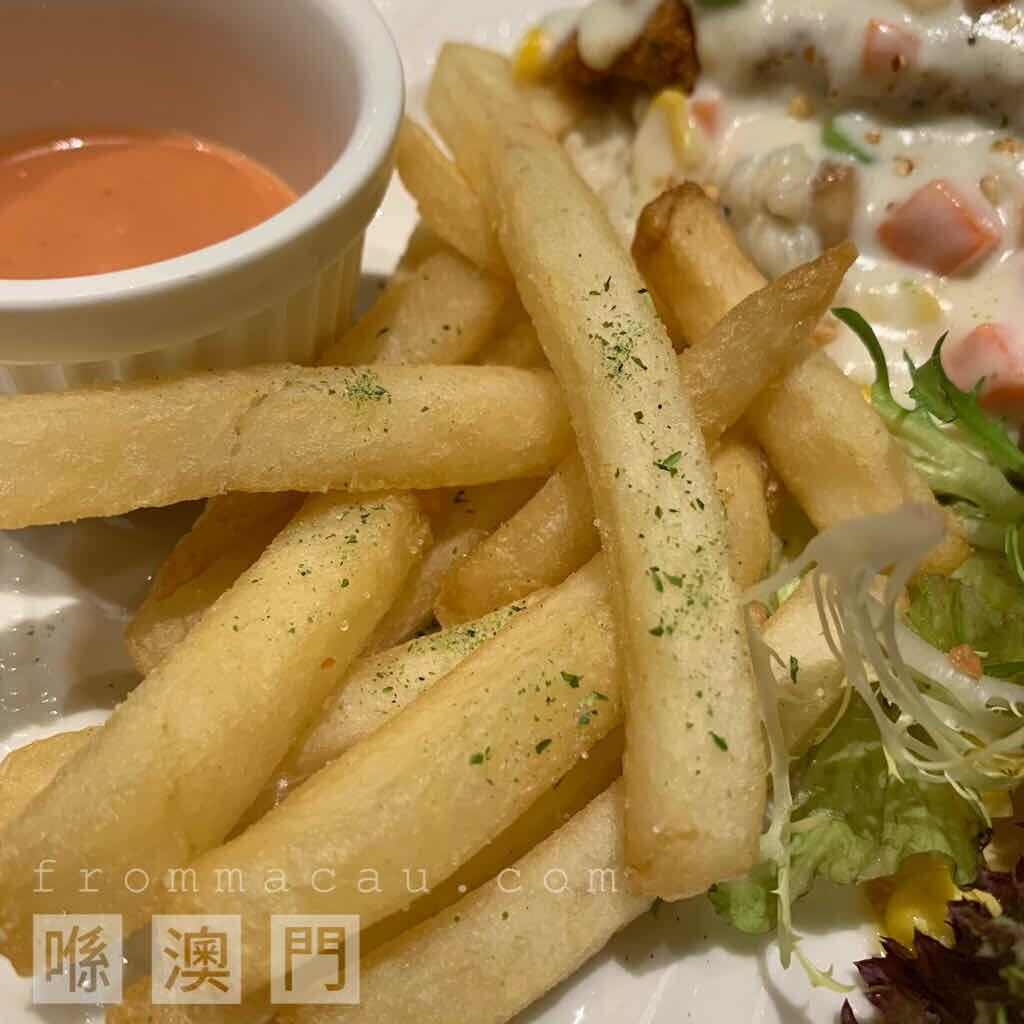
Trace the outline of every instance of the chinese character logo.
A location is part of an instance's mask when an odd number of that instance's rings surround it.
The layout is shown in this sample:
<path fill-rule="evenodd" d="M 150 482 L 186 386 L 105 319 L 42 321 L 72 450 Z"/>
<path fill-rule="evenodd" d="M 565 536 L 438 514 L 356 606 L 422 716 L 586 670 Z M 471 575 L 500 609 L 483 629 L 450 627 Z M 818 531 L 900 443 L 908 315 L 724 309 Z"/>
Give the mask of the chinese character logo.
<path fill-rule="evenodd" d="M 354 1004 L 359 1002 L 359 919 L 357 915 L 273 915 L 271 921 L 271 1002 L 275 1004 Z"/>
<path fill-rule="evenodd" d="M 120 915 L 35 915 L 33 920 L 34 956 L 33 1000 L 38 1004 L 120 1002 L 122 987 L 122 924 Z"/>
<path fill-rule="evenodd" d="M 204 916 L 162 915 L 153 918 L 152 1002 L 159 1003 L 228 1004 L 241 1002 L 241 930 L 239 917 L 219 915 Z"/>

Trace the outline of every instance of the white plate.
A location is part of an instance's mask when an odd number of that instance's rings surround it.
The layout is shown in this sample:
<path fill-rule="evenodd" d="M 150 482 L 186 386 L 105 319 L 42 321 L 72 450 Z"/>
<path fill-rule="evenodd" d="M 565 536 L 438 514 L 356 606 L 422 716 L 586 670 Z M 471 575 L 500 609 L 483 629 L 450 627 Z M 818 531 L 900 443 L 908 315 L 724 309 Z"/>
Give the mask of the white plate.
<path fill-rule="evenodd" d="M 98 722 L 138 679 L 122 647 L 121 632 L 155 570 L 197 509 L 192 505 L 58 527 L 33 528 L 0 535 L 0 627 L 6 640 L 0 647 L 0 754 L 48 733 Z M 717 920 L 703 898 L 662 907 L 656 918 L 648 913 L 617 937 L 600 955 L 519 1018 L 532 1024 L 684 1024 L 833 1024 L 843 998 L 826 990 L 812 990 L 799 967 L 783 972 L 771 941 L 740 935 Z M 508 51 L 525 27 L 553 5 L 510 0 L 376 0 L 398 41 L 410 86 L 409 104 L 414 113 L 421 109 L 423 86 L 441 41 L 457 37 Z M 823 886 L 796 907 L 796 921 L 807 953 L 819 965 L 835 964 L 837 980 L 854 982 L 853 960 L 871 953 L 872 937 L 856 892 Z M 393 266 L 412 227 L 415 211 L 410 198 L 395 184 L 367 234 L 365 296 L 369 296 Z M 5 1024 L 102 1024 L 102 1011 L 71 1007 L 31 1008 L 30 982 L 15 978 L 6 960 L 0 958 L 0 1020 Z"/>

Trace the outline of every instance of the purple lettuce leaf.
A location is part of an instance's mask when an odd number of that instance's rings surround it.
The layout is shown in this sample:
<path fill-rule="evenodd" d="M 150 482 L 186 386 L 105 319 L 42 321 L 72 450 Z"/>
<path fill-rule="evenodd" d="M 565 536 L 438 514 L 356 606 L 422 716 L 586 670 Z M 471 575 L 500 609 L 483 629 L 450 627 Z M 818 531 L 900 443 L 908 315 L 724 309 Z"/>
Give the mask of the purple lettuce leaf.
<path fill-rule="evenodd" d="M 994 895 L 1003 911 L 995 916 L 979 901 L 964 899 L 948 903 L 948 919 L 955 934 L 951 948 L 918 931 L 911 951 L 890 938 L 882 938 L 883 955 L 863 960 L 856 964 L 866 988 L 866 998 L 879 1011 L 883 1024 L 1024 1024 L 1024 858 L 1011 874 L 982 870 L 974 887 Z M 841 1024 L 859 1024 L 848 1002 L 842 1009 Z"/>

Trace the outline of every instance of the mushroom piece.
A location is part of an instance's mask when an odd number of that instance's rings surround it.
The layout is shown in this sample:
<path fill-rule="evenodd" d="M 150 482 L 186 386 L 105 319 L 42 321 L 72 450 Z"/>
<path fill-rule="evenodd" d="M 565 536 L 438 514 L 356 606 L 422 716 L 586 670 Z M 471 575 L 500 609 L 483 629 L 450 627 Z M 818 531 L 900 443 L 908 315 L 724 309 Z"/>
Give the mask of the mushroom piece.
<path fill-rule="evenodd" d="M 827 248 L 837 245 L 849 237 L 859 198 L 859 185 L 857 169 L 849 163 L 828 161 L 822 161 L 811 183 L 812 198 L 811 209 L 811 219 L 823 247 Z"/>

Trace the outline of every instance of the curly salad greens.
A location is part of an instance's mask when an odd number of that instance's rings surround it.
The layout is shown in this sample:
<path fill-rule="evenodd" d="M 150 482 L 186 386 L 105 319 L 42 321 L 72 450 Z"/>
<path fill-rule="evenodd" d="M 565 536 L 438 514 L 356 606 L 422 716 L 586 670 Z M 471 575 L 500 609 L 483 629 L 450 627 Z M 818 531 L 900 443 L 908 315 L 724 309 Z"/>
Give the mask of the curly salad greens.
<path fill-rule="evenodd" d="M 777 932 L 784 964 L 795 952 L 814 983 L 840 988 L 801 951 L 792 921 L 792 905 L 819 879 L 853 885 L 896 874 L 915 857 L 948 869 L 952 894 L 973 886 L 996 900 L 961 899 L 950 903 L 947 942 L 912 929 L 913 952 L 890 936 L 883 942 L 884 956 L 858 964 L 871 1001 L 893 1022 L 1011 1022 L 1024 1020 L 1024 935 L 1021 931 L 1021 867 L 1013 878 L 988 872 L 983 854 L 992 832 L 989 805 L 994 793 L 1015 789 L 1024 775 L 1024 572 L 1019 540 L 1024 513 L 1024 457 L 1002 424 L 990 420 L 977 404 L 981 383 L 968 393 L 955 386 L 942 367 L 942 339 L 920 367 L 907 360 L 911 384 L 906 407 L 893 396 L 884 352 L 869 324 L 851 308 L 833 312 L 862 339 L 876 367 L 871 403 L 950 513 L 961 519 L 976 551 L 951 577 L 916 572 L 916 568 L 945 531 L 943 516 L 932 507 L 906 506 L 886 515 L 848 521 L 812 537 L 801 555 L 748 592 L 748 599 L 769 604 L 792 591 L 791 580 L 809 571 L 828 643 L 845 671 L 843 704 L 810 751 L 794 761 L 784 740 L 777 708 L 799 676 L 800 665 L 770 649 L 752 625 L 749 632 L 772 755 L 773 810 L 758 864 L 746 877 L 716 885 L 708 895 L 717 912 L 743 932 Z M 843 1021 L 854 1024 L 854 1013 L 847 1005 Z M 956 999 L 946 999 L 948 986 L 957 985 Z"/>

